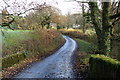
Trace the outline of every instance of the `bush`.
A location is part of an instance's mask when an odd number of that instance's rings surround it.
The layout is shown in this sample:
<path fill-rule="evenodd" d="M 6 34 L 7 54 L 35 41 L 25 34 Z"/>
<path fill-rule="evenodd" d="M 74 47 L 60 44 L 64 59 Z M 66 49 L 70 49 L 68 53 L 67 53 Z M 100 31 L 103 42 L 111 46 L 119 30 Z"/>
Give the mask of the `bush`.
<path fill-rule="evenodd" d="M 120 61 L 118 61 L 115 59 L 113 59 L 103 55 L 91 55 L 90 62 L 89 61 L 90 65 L 90 69 L 89 78 L 96 78 L 94 79 L 104 78 L 109 79 L 107 78 L 112 79 L 119 79 L 120 77 Z"/>
<path fill-rule="evenodd" d="M 37 54 L 39 55 L 43 55 L 46 54 L 46 53 L 51 51 L 60 45 L 61 45 L 62 42 L 63 44 L 64 39 L 63 39 L 61 34 L 55 30 L 40 30 L 32 32 L 28 35 L 30 35 L 30 38 L 26 40 L 22 40 L 21 43 L 23 45 L 24 51 L 27 51 L 34 54 L 32 54 L 33 56 Z"/>
<path fill-rule="evenodd" d="M 94 34 L 85 34 L 79 31 L 68 31 L 70 30 L 66 31 L 68 30 L 64 30 L 60 29 L 62 30 L 58 30 L 65 35 L 69 35 L 71 37 L 81 39 L 91 43 L 97 44 L 97 36 Z"/>
<path fill-rule="evenodd" d="M 20 62 L 20 61 L 25 59 L 26 57 L 27 56 L 23 53 L 16 53 L 18 54 L 13 54 L 9 56 L 5 56 L 7 57 L 2 58 L 2 68 L 5 68 L 10 67 L 15 64 Z"/>

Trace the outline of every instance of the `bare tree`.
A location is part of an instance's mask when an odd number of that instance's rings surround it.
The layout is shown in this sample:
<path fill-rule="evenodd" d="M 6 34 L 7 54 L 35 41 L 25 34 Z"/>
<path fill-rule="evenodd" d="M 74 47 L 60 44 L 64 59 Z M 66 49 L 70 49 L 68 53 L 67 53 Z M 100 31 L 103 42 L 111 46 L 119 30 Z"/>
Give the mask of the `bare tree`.
<path fill-rule="evenodd" d="M 33 10 L 41 10 L 46 7 L 47 7 L 45 2 L 42 4 L 36 4 L 32 2 L 28 4 L 30 7 L 29 9 L 27 5 L 26 7 L 27 2 L 26 1 L 24 2 L 18 3 L 17 0 L 16 0 L 12 3 L 13 5 L 12 6 L 9 4 L 4 0 L 3 1 L 6 5 L 7 6 L 3 7 L 3 9 L 1 13 L 0 14 L 2 17 L 2 21 L 1 19 L 0 25 L 3 27 L 7 27 L 13 30 L 15 30 L 11 27 L 9 26 L 15 21 L 15 17 L 13 16 L 19 16 L 24 14 Z M 11 12 L 9 12 L 10 9 Z"/>

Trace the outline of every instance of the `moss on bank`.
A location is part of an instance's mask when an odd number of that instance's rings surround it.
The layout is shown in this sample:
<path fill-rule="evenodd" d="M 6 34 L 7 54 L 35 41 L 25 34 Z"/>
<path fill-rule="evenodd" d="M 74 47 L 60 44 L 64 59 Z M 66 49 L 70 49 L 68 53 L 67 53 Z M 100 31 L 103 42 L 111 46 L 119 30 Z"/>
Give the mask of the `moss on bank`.
<path fill-rule="evenodd" d="M 90 59 L 89 63 L 90 61 L 90 67 L 89 76 L 90 80 L 92 78 L 98 79 L 99 78 L 103 79 L 104 78 L 109 79 L 107 78 L 112 79 L 120 79 L 120 61 L 118 61 L 115 59 L 113 59 L 109 57 L 102 55 L 91 55 Z"/>

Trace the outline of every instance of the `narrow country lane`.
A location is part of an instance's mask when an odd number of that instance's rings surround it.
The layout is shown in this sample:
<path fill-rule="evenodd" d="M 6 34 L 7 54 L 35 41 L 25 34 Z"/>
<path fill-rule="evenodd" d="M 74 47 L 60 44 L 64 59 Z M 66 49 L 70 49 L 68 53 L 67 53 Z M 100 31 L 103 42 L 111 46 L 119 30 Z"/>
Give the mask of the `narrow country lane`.
<path fill-rule="evenodd" d="M 65 38 L 66 42 L 61 48 L 52 55 L 48 57 L 41 61 L 33 63 L 29 68 L 27 68 L 23 71 L 16 75 L 14 78 L 74 78 L 74 74 L 72 68 L 73 68 L 72 65 L 71 60 L 75 50 L 77 46 L 76 42 L 72 39 L 66 36 L 62 36 Z"/>

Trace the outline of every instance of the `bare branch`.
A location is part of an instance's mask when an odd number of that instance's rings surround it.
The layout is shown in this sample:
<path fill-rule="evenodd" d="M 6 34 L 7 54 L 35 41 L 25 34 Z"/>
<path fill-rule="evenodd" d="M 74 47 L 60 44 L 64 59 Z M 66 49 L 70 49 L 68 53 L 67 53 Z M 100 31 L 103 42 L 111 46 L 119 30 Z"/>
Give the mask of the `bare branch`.
<path fill-rule="evenodd" d="M 118 17 L 120 17 L 120 13 L 118 13 L 109 17 L 111 18 L 109 19 L 114 19 Z"/>
<path fill-rule="evenodd" d="M 13 21 L 14 23 L 15 18 L 14 20 L 14 17 L 11 17 L 12 20 L 8 22 L 4 22 L 1 24 L 0 24 L 2 27 L 6 27 L 6 26 L 11 29 L 14 30 L 11 26 L 10 28 L 10 25 Z"/>
<path fill-rule="evenodd" d="M 4 2 L 7 6 L 8 7 L 10 7 L 10 5 L 8 5 L 8 3 L 4 0 L 3 0 Z"/>

